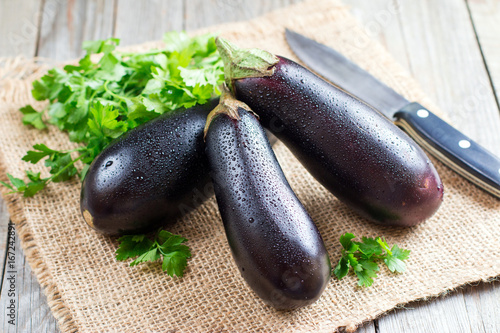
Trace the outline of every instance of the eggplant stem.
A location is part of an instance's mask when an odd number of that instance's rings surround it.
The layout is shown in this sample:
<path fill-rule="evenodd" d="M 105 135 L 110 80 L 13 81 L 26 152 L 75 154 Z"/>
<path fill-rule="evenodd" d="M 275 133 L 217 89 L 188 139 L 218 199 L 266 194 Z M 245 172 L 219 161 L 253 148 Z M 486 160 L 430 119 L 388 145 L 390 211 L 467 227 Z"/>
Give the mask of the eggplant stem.
<path fill-rule="evenodd" d="M 218 50 L 224 64 L 224 68 L 225 80 L 230 90 L 234 92 L 233 85 L 234 80 L 250 77 L 261 77 L 274 75 L 274 66 L 280 59 L 273 54 L 257 48 L 247 49 L 243 49 L 238 47 L 234 44 L 223 38 L 217 37 L 215 41 Z"/>
<path fill-rule="evenodd" d="M 249 107 L 244 103 L 236 99 L 228 87 L 224 84 L 221 88 L 221 95 L 219 103 L 208 115 L 204 130 L 204 139 L 205 139 L 209 127 L 211 123 L 216 116 L 220 114 L 225 114 L 234 119 L 239 121 L 240 117 L 238 111 L 239 108 L 242 108 L 253 113 Z"/>

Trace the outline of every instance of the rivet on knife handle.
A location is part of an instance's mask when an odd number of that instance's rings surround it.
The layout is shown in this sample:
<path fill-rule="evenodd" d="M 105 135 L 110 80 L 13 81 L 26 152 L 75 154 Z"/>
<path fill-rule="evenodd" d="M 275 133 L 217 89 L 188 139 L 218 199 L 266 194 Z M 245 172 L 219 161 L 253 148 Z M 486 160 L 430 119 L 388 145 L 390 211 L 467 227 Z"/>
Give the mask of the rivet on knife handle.
<path fill-rule="evenodd" d="M 406 131 L 414 140 L 431 154 L 456 172 L 479 187 L 500 199 L 500 159 L 448 124 L 418 103 L 411 103 L 393 115 L 397 118 L 395 123 Z"/>

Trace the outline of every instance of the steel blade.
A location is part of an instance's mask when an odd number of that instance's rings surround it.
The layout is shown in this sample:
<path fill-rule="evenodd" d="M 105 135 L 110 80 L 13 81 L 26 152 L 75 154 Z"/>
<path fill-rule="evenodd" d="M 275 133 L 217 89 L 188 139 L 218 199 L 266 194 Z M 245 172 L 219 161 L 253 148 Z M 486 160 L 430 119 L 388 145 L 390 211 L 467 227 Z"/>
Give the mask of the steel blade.
<path fill-rule="evenodd" d="M 338 52 L 333 49 L 304 36 L 290 30 L 286 28 L 286 38 L 289 45 L 298 58 L 306 64 L 312 70 L 332 83 L 376 109 L 392 120 L 394 114 L 402 108 L 410 103 L 408 100 L 380 81 Z"/>

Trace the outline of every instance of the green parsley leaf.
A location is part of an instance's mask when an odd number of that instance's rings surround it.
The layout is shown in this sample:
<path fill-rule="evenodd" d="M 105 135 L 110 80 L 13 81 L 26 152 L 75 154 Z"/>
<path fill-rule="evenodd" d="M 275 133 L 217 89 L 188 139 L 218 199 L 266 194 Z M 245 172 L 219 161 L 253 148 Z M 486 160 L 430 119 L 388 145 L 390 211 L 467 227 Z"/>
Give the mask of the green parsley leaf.
<path fill-rule="evenodd" d="M 116 259 L 120 261 L 126 260 L 130 258 L 134 258 L 141 255 L 146 252 L 152 247 L 153 243 L 152 241 L 143 235 L 138 236 L 134 235 L 127 235 L 119 238 L 120 245 L 116 252 Z"/>
<path fill-rule="evenodd" d="M 410 251 L 401 249 L 395 244 L 391 249 L 386 241 L 380 237 L 374 238 L 363 237 L 361 242 L 352 241 L 356 237 L 350 233 L 346 233 L 340 237 L 340 242 L 343 248 L 341 257 L 338 264 L 332 272 L 339 280 L 346 276 L 351 268 L 359 280 L 358 283 L 359 286 L 368 287 L 372 285 L 379 269 L 378 261 L 383 261 L 391 272 L 403 273 L 406 269 L 406 264 L 403 262 L 409 258 Z"/>
<path fill-rule="evenodd" d="M 187 266 L 187 260 L 190 256 L 189 248 L 187 251 L 183 250 L 169 252 L 163 255 L 162 269 L 167 272 L 168 275 L 172 276 L 176 275 L 182 278 L 185 267 Z"/>
<path fill-rule="evenodd" d="M 29 170 L 24 171 L 29 181 L 28 183 L 21 179 L 8 175 L 10 182 L 10 184 L 3 182 L 0 183 L 14 191 L 11 193 L 22 193 L 27 197 L 31 197 L 43 189 L 50 181 L 57 182 L 68 180 L 78 173 L 78 170 L 74 165 L 77 161 L 82 159 L 87 155 L 82 155 L 73 159 L 71 155 L 72 151 L 60 151 L 52 149 L 43 144 L 35 144 L 33 147 L 34 150 L 29 150 L 21 160 L 35 164 L 46 157 L 45 164 L 49 169 L 51 176 L 46 178 L 40 177 L 41 172 L 36 173 Z M 80 149 L 74 150 L 79 151 Z"/>
<path fill-rule="evenodd" d="M 382 254 L 383 250 L 375 239 L 366 237 L 363 237 L 361 243 L 357 243 L 359 247 L 359 251 L 363 254 L 363 257 L 368 259 L 369 258 L 374 255 L 378 256 Z"/>
<path fill-rule="evenodd" d="M 154 242 L 144 235 L 129 235 L 119 238 L 120 245 L 116 251 L 116 259 L 120 261 L 126 260 L 130 258 L 137 258 L 130 263 L 131 267 L 146 262 L 154 262 L 162 258 L 162 269 L 170 276 L 175 276 L 182 277 L 187 264 L 187 259 L 191 257 L 191 253 L 189 247 L 183 244 L 187 239 L 164 230 L 160 230 L 155 234 Z"/>
<path fill-rule="evenodd" d="M 7 174 L 8 177 L 13 187 L 17 188 L 18 190 L 25 187 L 25 183 L 24 180 L 17 178 L 16 178 L 9 174 Z"/>
<path fill-rule="evenodd" d="M 374 281 L 372 279 L 377 277 L 378 265 L 375 263 L 368 261 L 361 261 L 360 268 L 361 269 L 355 270 L 355 273 L 359 280 L 358 283 L 359 286 L 368 287 L 372 285 Z"/>
<path fill-rule="evenodd" d="M 22 120 L 23 124 L 28 125 L 30 125 L 38 129 L 43 129 L 47 128 L 47 127 L 42 118 L 43 114 L 43 112 L 38 112 L 30 105 L 28 105 L 20 109 L 21 113 L 24 115 Z"/>
<path fill-rule="evenodd" d="M 30 170 L 26 171 L 26 175 L 29 181 L 27 183 L 23 180 L 15 177 L 7 173 L 10 183 L 9 184 L 0 180 L 0 183 L 10 189 L 12 191 L 9 193 L 22 193 L 26 197 L 30 197 L 37 193 L 45 187 L 50 178 L 41 178 L 39 173 L 35 173 Z"/>
<path fill-rule="evenodd" d="M 130 263 L 130 266 L 135 266 L 141 263 L 148 262 L 152 262 L 156 261 L 160 258 L 160 254 L 158 250 L 158 248 L 154 247 L 146 251 L 140 255 L 139 256 L 139 257 Z"/>
<path fill-rule="evenodd" d="M 339 280 L 346 276 L 348 274 L 350 266 L 350 264 L 348 260 L 346 258 L 342 257 L 334 270 L 334 274 L 336 275 Z"/>
<path fill-rule="evenodd" d="M 404 260 L 408 259 L 410 252 L 409 250 L 404 250 L 400 249 L 397 245 L 394 245 L 391 250 L 392 254 L 388 254 L 386 259 L 385 257 L 384 261 L 385 263 L 388 267 L 391 272 L 396 272 L 401 273 L 405 271 L 406 269 L 406 265 L 404 262 Z"/>
<path fill-rule="evenodd" d="M 33 196 L 44 188 L 45 188 L 46 184 L 46 182 L 44 179 L 40 179 L 42 180 L 34 182 L 29 182 L 24 190 L 24 193 L 23 193 L 25 197 L 31 197 Z"/>
<path fill-rule="evenodd" d="M 3 181 L 0 181 L 0 185 L 1 184 L 9 189 L 14 192 L 15 191 L 14 187 L 10 184 L 7 183 Z"/>
<path fill-rule="evenodd" d="M 45 164 L 46 167 L 50 168 L 50 172 L 52 175 L 51 180 L 55 182 L 65 181 L 70 179 L 79 172 L 74 165 L 74 161 L 72 158 L 70 153 L 62 151 L 61 152 L 57 151 L 50 155 L 48 159 L 46 159 Z"/>
<path fill-rule="evenodd" d="M 26 154 L 26 155 L 22 157 L 22 160 L 35 164 L 39 162 L 42 159 L 56 152 L 45 145 L 43 144 L 37 144 L 32 147 L 36 150 L 29 150 Z"/>
<path fill-rule="evenodd" d="M 346 233 L 340 237 L 340 242 L 343 248 L 348 251 L 353 244 L 352 239 L 356 238 L 355 237 L 355 235 L 351 233 Z"/>
<path fill-rule="evenodd" d="M 105 106 L 100 103 L 96 103 L 90 110 L 91 114 L 88 120 L 88 127 L 91 133 L 97 137 L 109 141 L 118 137 L 122 134 L 127 131 L 127 123 L 118 120 L 120 116 L 118 110 L 114 108 L 110 105 Z"/>

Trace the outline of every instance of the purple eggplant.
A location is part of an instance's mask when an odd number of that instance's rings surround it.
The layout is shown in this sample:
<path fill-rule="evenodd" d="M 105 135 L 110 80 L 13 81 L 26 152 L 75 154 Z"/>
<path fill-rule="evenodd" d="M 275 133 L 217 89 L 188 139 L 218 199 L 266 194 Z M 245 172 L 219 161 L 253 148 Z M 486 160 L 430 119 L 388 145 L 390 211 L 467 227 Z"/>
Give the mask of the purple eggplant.
<path fill-rule="evenodd" d="M 220 37 L 216 42 L 225 64 L 226 81 L 237 98 L 248 105 L 260 118 L 261 123 L 281 140 L 316 179 L 339 199 L 347 204 L 364 217 L 384 225 L 413 226 L 427 219 L 435 213 L 443 199 L 443 185 L 435 168 L 423 150 L 405 133 L 375 110 L 332 85 L 300 65 L 283 57 L 279 57 L 258 49 L 240 49 Z"/>
<path fill-rule="evenodd" d="M 92 163 L 82 185 L 80 207 L 83 216 L 88 225 L 100 232 L 109 235 L 138 233 L 150 231 L 158 226 L 172 221 L 197 207 L 213 194 L 205 151 L 203 132 L 207 115 L 218 104 L 216 99 L 202 105 L 198 105 L 185 110 L 181 109 L 165 114 L 126 133 L 107 146 Z"/>
<path fill-rule="evenodd" d="M 301 307 L 312 303 L 318 299 L 329 281 L 331 266 L 321 235 L 305 209 L 290 187 L 279 165 L 264 131 L 257 119 L 247 106 L 235 100 L 229 95 L 224 95 L 219 106 L 208 116 L 206 132 L 206 153 L 208 158 L 217 201 L 228 241 L 235 261 L 241 274 L 251 288 L 268 304 L 280 310 L 287 310 Z"/>

